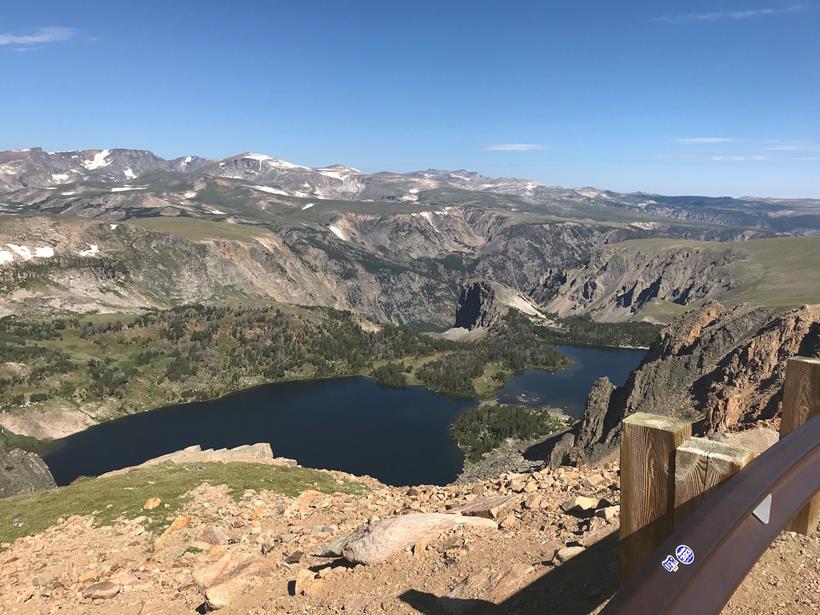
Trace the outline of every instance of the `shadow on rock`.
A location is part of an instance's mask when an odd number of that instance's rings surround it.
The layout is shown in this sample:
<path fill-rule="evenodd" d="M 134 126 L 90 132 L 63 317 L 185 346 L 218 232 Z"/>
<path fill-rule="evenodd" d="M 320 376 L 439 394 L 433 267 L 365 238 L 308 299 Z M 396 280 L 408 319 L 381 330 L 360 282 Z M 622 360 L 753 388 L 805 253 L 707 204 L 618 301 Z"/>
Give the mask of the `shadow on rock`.
<path fill-rule="evenodd" d="M 557 567 L 553 567 L 529 584 L 499 604 L 494 604 L 485 600 L 461 598 L 447 596 L 439 597 L 429 593 L 410 590 L 400 596 L 401 600 L 425 615 L 519 614 L 556 612 L 565 615 L 585 615 L 593 611 L 613 595 L 618 587 L 618 536 L 616 531 Z"/>

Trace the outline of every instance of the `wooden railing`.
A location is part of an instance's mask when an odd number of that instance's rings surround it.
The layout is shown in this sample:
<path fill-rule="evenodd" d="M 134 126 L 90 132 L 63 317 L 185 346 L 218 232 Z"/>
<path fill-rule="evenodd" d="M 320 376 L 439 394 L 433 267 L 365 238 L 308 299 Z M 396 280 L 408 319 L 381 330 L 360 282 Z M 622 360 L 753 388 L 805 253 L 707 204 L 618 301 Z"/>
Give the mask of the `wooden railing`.
<path fill-rule="evenodd" d="M 762 452 L 691 436 L 693 426 L 686 421 L 646 414 L 634 414 L 624 420 L 621 447 L 621 513 L 620 548 L 622 588 L 606 608 L 605 613 L 710 613 L 719 611 L 772 540 L 784 527 L 807 535 L 815 532 L 820 506 L 820 359 L 796 357 L 787 364 L 779 442 Z"/>

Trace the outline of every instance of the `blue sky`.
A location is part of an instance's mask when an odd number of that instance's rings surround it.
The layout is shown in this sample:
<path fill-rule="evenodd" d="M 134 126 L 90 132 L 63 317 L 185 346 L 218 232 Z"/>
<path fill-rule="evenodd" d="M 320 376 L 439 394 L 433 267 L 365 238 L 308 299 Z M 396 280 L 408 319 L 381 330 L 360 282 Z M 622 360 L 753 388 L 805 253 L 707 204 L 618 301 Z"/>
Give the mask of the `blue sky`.
<path fill-rule="evenodd" d="M 464 167 L 491 175 L 526 177 L 550 184 L 683 194 L 798 196 L 820 196 L 820 1 L 762 0 L 615 2 L 556 1 L 342 2 L 77 1 L 29 1 L 0 5 L 0 150 L 39 145 L 50 150 L 102 147 L 148 148 L 167 158 L 192 153 L 214 158 L 254 150 L 311 166 L 341 162 L 369 171 Z"/>

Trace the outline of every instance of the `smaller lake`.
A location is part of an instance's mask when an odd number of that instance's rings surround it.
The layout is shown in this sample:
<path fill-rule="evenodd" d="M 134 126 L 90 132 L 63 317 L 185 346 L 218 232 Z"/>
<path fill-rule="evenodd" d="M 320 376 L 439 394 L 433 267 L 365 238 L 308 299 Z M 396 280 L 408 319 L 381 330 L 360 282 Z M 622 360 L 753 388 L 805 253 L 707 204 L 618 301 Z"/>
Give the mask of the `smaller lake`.
<path fill-rule="evenodd" d="M 645 354 L 645 350 L 596 347 L 555 346 L 558 350 L 572 359 L 572 366 L 553 372 L 531 369 L 510 379 L 497 395 L 497 400 L 502 403 L 517 404 L 533 407 L 549 406 L 563 409 L 567 415 L 580 418 L 583 414 L 586 398 L 595 380 L 605 375 L 617 386 L 624 384 L 631 372 L 638 367 Z"/>

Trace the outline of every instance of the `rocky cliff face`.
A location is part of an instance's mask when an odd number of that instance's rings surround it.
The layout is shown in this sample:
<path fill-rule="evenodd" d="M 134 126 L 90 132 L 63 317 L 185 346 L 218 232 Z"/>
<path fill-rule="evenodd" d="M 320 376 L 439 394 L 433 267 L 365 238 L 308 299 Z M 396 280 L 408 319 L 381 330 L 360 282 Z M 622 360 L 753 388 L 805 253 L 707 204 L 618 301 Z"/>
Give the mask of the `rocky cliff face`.
<path fill-rule="evenodd" d="M 7 452 L 0 450 L 0 498 L 56 487 L 56 484 L 48 468 L 44 462 L 38 455 L 17 449 Z"/>
<path fill-rule="evenodd" d="M 742 257 L 738 251 L 725 247 L 705 248 L 675 247 L 655 251 L 635 249 L 622 245 L 605 247 L 593 253 L 587 262 L 578 267 L 551 269 L 546 272 L 540 287 L 533 296 L 545 304 L 545 309 L 562 317 L 588 315 L 600 321 L 620 321 L 632 318 L 654 300 L 658 299 L 681 305 L 695 305 L 734 287 L 737 283 L 725 266 Z"/>
<path fill-rule="evenodd" d="M 606 226 L 582 226 L 569 223 L 522 225 L 497 212 L 447 207 L 433 212 L 385 214 L 342 214 L 329 227 L 311 223 L 285 226 L 238 224 L 180 217 L 153 218 L 146 225 L 134 220 L 113 222 L 61 216 L 6 217 L 0 227 L 0 315 L 36 310 L 106 311 L 160 307 L 227 297 L 264 296 L 281 302 L 353 310 L 373 320 L 409 325 L 450 326 L 461 283 L 473 272 L 510 287 L 533 288 L 547 263 L 567 263 L 583 257 L 594 245 L 631 236 L 633 232 Z M 514 299 L 522 293 L 503 291 L 503 296 L 524 306 L 523 311 L 537 312 L 528 299 Z"/>
<path fill-rule="evenodd" d="M 496 324 L 513 308 L 531 317 L 545 318 L 539 310 L 530 300 L 509 288 L 498 283 L 485 280 L 469 280 L 462 286 L 455 318 L 455 327 L 470 330 L 481 328 L 490 328 Z"/>
<path fill-rule="evenodd" d="M 779 411 L 786 360 L 794 355 L 820 356 L 820 305 L 805 306 L 782 313 L 742 306 L 728 309 L 716 302 L 711 302 L 701 308 L 681 316 L 664 329 L 658 341 L 651 347 L 642 363 L 623 386 L 615 388 L 602 380 L 593 387 L 582 423 L 556 449 L 554 463 L 570 460 L 578 462 L 599 457 L 615 445 L 620 435 L 620 421 L 625 416 L 639 411 L 692 419 L 705 418 L 703 430 L 709 432 L 724 430 L 745 422 L 774 417 Z"/>

